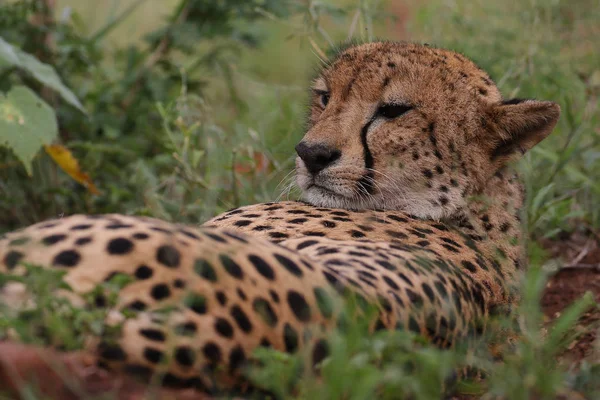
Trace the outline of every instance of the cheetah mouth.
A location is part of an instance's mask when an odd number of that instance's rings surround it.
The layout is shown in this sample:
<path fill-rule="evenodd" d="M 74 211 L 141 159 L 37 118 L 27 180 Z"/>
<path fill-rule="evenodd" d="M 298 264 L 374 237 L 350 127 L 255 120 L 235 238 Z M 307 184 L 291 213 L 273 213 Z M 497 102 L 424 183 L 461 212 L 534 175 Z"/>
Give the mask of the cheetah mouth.
<path fill-rule="evenodd" d="M 346 204 L 354 200 L 346 195 L 342 194 L 331 188 L 324 186 L 318 184 L 312 183 L 304 191 L 304 197 L 310 201 L 316 201 L 316 199 L 320 199 L 325 201 L 329 204 L 339 204 L 343 203 Z"/>
<path fill-rule="evenodd" d="M 329 195 L 342 198 L 346 198 L 347 197 L 329 188 L 313 183 L 306 188 L 306 192 L 312 189 L 315 190 L 319 191 L 321 193 L 329 194 Z"/>

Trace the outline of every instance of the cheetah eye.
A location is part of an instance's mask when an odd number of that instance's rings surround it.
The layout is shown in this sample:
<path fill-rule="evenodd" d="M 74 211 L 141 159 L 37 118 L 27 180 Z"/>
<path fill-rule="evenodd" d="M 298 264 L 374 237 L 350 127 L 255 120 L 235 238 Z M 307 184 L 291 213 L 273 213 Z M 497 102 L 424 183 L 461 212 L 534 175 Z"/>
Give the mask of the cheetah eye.
<path fill-rule="evenodd" d="M 319 96 L 320 105 L 324 108 L 325 107 L 326 107 L 329 101 L 330 96 L 329 92 L 322 91 L 318 91 L 317 93 Z"/>
<path fill-rule="evenodd" d="M 393 119 L 398 117 L 411 110 L 413 107 L 409 105 L 401 104 L 385 104 L 380 106 L 377 111 L 377 115 L 389 119 Z"/>

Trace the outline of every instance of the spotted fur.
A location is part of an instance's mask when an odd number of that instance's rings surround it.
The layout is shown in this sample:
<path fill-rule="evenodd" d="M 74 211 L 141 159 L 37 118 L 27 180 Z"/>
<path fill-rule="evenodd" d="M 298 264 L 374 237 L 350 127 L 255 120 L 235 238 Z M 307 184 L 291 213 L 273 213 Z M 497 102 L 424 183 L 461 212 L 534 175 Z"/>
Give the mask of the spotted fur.
<path fill-rule="evenodd" d="M 120 291 L 116 308 L 107 323 L 122 323 L 122 332 L 115 342 L 103 337 L 92 338 L 87 348 L 104 367 L 147 377 L 160 371 L 166 385 L 210 391 L 242 384 L 239 371 L 257 347 L 267 346 L 291 353 L 306 347 L 317 364 L 327 356 L 327 332 L 335 326 L 344 295 L 350 293 L 376 305 L 381 312 L 376 328 L 416 330 L 442 347 L 480 327 L 479 323 L 499 307 L 509 306 L 515 299 L 514 282 L 524 264 L 518 211 L 522 204 L 522 188 L 507 164 L 550 134 L 561 111 L 555 103 L 529 100 L 504 100 L 488 75 L 460 54 L 415 44 L 383 42 L 352 47 L 340 53 L 315 80 L 308 132 L 297 148 L 297 179 L 305 201 L 256 204 L 231 210 L 198 227 L 183 226 L 149 218 L 118 215 L 87 216 L 77 215 L 40 223 L 8 235 L 0 241 L 0 272 L 25 274 L 24 262 L 67 272 L 64 281 L 80 296 L 117 274 L 128 274 L 133 281 Z M 82 295 L 72 301 L 84 307 L 98 307 L 103 301 L 87 304 Z M 1 293 L 8 302 L 11 292 L 6 286 Z M 125 319 L 125 310 L 135 315 Z"/>

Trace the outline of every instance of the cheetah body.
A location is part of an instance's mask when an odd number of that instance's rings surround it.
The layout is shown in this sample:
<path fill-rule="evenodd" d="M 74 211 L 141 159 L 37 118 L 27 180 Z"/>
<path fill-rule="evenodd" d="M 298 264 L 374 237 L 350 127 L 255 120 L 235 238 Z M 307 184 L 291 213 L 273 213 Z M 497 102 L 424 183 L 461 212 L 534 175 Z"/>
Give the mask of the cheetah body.
<path fill-rule="evenodd" d="M 94 307 L 82 296 L 116 274 L 125 274 L 134 280 L 120 291 L 116 310 L 133 310 L 135 317 L 115 316 L 123 331 L 115 343 L 93 337 L 88 348 L 104 366 L 146 376 L 161 370 L 166 384 L 210 390 L 239 383 L 238 369 L 259 345 L 290 352 L 308 348 L 316 364 L 327 355 L 326 333 L 335 326 L 341 295 L 350 292 L 376 305 L 381 313 L 376 327 L 411 329 L 445 347 L 466 334 L 491 312 L 514 301 L 514 282 L 523 263 L 518 214 L 523 192 L 506 163 L 542 140 L 552 129 L 560 112 L 553 102 L 503 100 L 488 75 L 457 53 L 413 44 L 384 42 L 367 44 L 343 50 L 315 81 L 308 130 L 298 149 L 297 177 L 305 202 L 266 203 L 237 208 L 214 218 L 200 227 L 186 227 L 150 218 L 116 215 L 91 216 L 77 215 L 34 225 L 0 239 L 0 272 L 25 273 L 24 263 L 65 270 L 65 278 L 83 307 Z"/>

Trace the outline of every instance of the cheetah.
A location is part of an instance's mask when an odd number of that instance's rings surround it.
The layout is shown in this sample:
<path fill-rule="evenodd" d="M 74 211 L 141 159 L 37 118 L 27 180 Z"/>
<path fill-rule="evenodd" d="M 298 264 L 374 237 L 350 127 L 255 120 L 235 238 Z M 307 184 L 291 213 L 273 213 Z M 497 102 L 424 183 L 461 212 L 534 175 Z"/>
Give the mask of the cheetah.
<path fill-rule="evenodd" d="M 342 48 L 313 81 L 307 131 L 297 147 L 296 178 L 303 195 L 300 200 L 251 205 L 231 210 L 198 226 L 183 226 L 145 217 L 118 215 L 75 215 L 40 223 L 8 235 L 0 241 L 0 272 L 23 275 L 26 263 L 65 271 L 64 282 L 81 296 L 118 273 L 128 275 L 132 281 L 120 291 L 115 311 L 121 325 L 120 336 L 112 342 L 103 337 L 91 338 L 87 349 L 102 367 L 147 378 L 159 372 L 164 385 L 213 392 L 243 383 L 240 371 L 257 347 L 266 346 L 292 353 L 306 348 L 316 365 L 328 356 L 327 333 L 334 328 L 344 294 L 351 293 L 375 305 L 380 312 L 374 329 L 407 329 L 418 333 L 445 347 L 482 326 L 479 322 L 516 301 L 515 282 L 525 263 L 520 228 L 523 188 L 509 165 L 551 133 L 561 112 L 554 102 L 523 99 L 503 99 L 492 79 L 469 59 L 451 51 L 413 43 L 375 42 Z M 82 301 L 81 307 L 98 307 L 93 303 Z"/>

